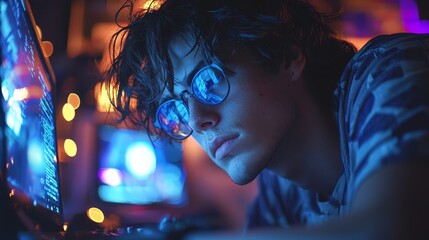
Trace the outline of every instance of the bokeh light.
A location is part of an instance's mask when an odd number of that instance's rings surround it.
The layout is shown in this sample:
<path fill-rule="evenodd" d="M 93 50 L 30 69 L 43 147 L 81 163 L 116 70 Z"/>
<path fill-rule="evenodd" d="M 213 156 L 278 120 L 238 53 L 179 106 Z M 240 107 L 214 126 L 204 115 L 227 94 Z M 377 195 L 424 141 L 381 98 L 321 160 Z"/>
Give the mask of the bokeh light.
<path fill-rule="evenodd" d="M 99 209 L 95 207 L 92 207 L 87 210 L 87 214 L 88 218 L 97 223 L 102 223 L 104 220 L 104 213 Z"/>
<path fill-rule="evenodd" d="M 112 186 L 116 186 L 120 185 L 122 181 L 121 172 L 120 170 L 113 168 L 107 168 L 105 169 L 100 169 L 99 172 L 99 177 L 100 181 L 108 185 Z"/>
<path fill-rule="evenodd" d="M 144 9 L 148 9 L 150 6 L 150 9 L 156 10 L 160 8 L 160 7 L 164 1 L 165 0 L 148 0 L 150 1 L 146 1 L 143 6 Z"/>
<path fill-rule="evenodd" d="M 78 108 L 79 108 L 81 101 L 79 96 L 75 93 L 70 93 L 67 99 L 67 103 L 71 104 L 75 110 Z"/>
<path fill-rule="evenodd" d="M 75 111 L 74 107 L 70 103 L 66 103 L 66 105 L 65 103 L 62 109 L 62 112 L 63 116 L 66 121 L 72 121 L 74 119 L 75 115 Z"/>
<path fill-rule="evenodd" d="M 112 106 L 109 98 L 108 91 L 106 88 L 106 86 L 101 84 L 102 83 L 97 83 L 94 89 L 94 94 L 96 99 L 97 105 L 97 110 L 100 112 L 108 112 L 112 110 L 113 108 L 113 106 Z"/>
<path fill-rule="evenodd" d="M 76 143 L 72 140 L 70 139 L 66 139 L 64 142 L 64 149 L 67 155 L 71 157 L 72 157 L 76 156 L 77 152 L 77 147 Z"/>
<path fill-rule="evenodd" d="M 143 142 L 137 142 L 130 146 L 127 150 L 125 158 L 125 163 L 127 168 L 136 178 L 143 179 L 147 177 L 155 171 L 156 165 L 156 158 L 154 150 L 152 146 L 147 143 Z"/>

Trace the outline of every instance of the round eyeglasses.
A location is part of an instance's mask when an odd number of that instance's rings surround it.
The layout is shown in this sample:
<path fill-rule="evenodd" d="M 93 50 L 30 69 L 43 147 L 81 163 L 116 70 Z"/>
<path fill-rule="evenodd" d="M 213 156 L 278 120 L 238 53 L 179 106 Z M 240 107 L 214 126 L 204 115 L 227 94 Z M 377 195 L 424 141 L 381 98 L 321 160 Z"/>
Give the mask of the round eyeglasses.
<path fill-rule="evenodd" d="M 223 70 L 217 64 L 211 64 L 202 68 L 194 75 L 190 86 L 191 94 L 200 102 L 207 105 L 214 105 L 219 104 L 225 100 L 229 93 L 230 89 L 230 84 Z M 183 140 L 190 136 L 193 131 L 189 124 L 189 120 L 190 116 L 188 107 L 183 95 L 188 90 L 184 90 L 180 95 L 182 99 L 174 99 L 166 101 L 159 106 L 156 113 L 156 125 L 162 129 L 166 134 L 175 139 L 179 140 Z"/>

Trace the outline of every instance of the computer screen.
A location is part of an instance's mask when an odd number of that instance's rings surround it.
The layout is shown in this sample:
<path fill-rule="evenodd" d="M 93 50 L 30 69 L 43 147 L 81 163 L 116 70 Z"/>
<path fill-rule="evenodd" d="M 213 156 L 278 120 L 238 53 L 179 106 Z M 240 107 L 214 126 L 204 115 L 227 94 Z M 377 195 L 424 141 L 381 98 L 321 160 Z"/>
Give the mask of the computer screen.
<path fill-rule="evenodd" d="M 163 140 L 151 141 L 146 133 L 142 130 L 136 130 L 120 128 L 108 125 L 100 125 L 97 132 L 98 138 L 97 161 L 97 187 L 96 189 L 99 200 L 106 203 L 127 204 L 150 205 L 158 204 L 177 205 L 182 205 L 186 203 L 187 199 L 187 193 L 185 183 L 185 171 L 183 167 L 182 150 L 182 145 L 176 142 L 172 142 L 168 140 Z"/>
<path fill-rule="evenodd" d="M 8 186 L 10 199 L 14 206 L 30 215 L 43 219 L 42 226 L 52 230 L 53 225 L 61 226 L 62 216 L 62 205 L 60 191 L 59 164 L 57 156 L 56 128 L 54 102 L 54 76 L 49 61 L 43 54 L 34 19 L 28 2 L 23 0 L 0 0 L 0 28 L 1 66 L 0 70 L 1 88 L 1 104 L 4 114 L 5 158 L 3 162 Z"/>

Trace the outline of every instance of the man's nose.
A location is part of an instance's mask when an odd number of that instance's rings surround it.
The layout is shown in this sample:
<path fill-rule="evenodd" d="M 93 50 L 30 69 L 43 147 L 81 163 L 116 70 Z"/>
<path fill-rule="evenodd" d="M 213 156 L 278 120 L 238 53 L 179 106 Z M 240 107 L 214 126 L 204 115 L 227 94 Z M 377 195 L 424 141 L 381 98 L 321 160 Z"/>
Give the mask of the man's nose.
<path fill-rule="evenodd" d="M 199 132 L 204 131 L 217 125 L 219 120 L 219 113 L 217 112 L 215 107 L 208 105 L 204 104 L 199 101 L 194 97 L 189 97 L 188 100 L 189 115 L 190 113 L 189 123 L 190 127 L 195 131 Z"/>

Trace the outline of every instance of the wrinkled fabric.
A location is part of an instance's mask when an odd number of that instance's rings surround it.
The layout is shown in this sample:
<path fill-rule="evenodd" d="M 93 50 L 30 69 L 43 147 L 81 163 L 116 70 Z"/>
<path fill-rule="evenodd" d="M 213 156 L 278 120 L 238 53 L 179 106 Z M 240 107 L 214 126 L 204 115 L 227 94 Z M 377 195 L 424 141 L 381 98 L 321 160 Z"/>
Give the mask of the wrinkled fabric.
<path fill-rule="evenodd" d="M 364 181 L 372 174 L 381 168 L 391 164 L 406 164 L 418 162 L 422 164 L 428 164 L 429 158 L 429 35 L 420 35 L 405 33 L 382 35 L 371 40 L 351 59 L 342 76 L 334 93 L 334 100 L 333 109 L 337 117 L 341 147 L 344 172 L 331 196 L 325 201 L 320 201 L 317 193 L 301 188 L 290 181 L 277 176 L 267 170 L 263 171 L 258 178 L 260 194 L 249 212 L 248 227 L 280 226 L 285 227 L 300 224 L 308 225 L 321 222 L 347 214 L 354 195 Z"/>

